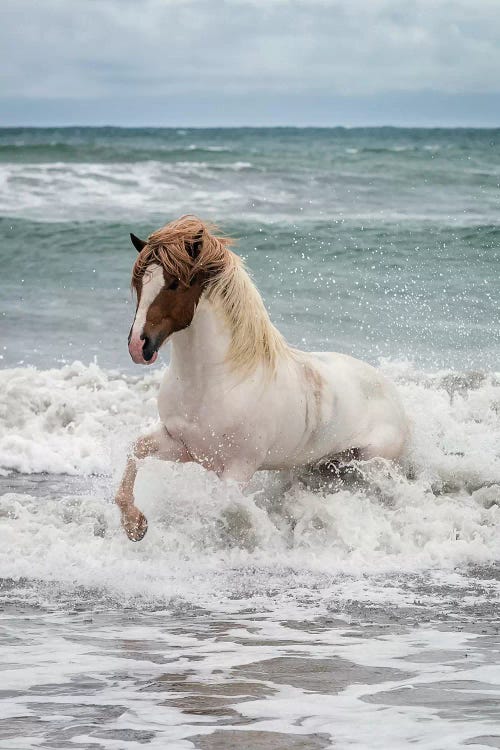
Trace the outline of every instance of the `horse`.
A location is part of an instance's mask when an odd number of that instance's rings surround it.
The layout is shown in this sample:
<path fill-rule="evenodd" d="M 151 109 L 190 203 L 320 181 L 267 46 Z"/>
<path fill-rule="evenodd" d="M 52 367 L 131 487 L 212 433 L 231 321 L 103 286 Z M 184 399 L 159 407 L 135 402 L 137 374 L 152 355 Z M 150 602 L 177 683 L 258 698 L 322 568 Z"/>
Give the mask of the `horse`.
<path fill-rule="evenodd" d="M 233 480 L 243 488 L 257 470 L 279 470 L 311 466 L 348 457 L 366 460 L 376 457 L 397 461 L 404 451 L 408 435 L 408 421 L 394 385 L 373 366 L 342 353 L 311 353 L 290 347 L 272 323 L 263 302 L 240 257 L 231 250 L 232 239 L 218 235 L 216 227 L 188 214 L 160 228 L 143 241 L 131 233 L 131 240 L 138 253 L 132 272 L 132 285 L 137 297 L 137 306 L 128 341 L 130 356 L 136 364 L 150 365 L 156 361 L 159 348 L 169 339 L 172 345 L 170 365 L 165 372 L 158 394 L 159 429 L 137 439 L 132 447 L 116 497 L 124 529 L 130 540 L 141 541 L 147 530 L 147 519 L 134 503 L 134 485 L 140 459 L 150 456 L 171 462 L 196 462 L 226 481 Z"/>

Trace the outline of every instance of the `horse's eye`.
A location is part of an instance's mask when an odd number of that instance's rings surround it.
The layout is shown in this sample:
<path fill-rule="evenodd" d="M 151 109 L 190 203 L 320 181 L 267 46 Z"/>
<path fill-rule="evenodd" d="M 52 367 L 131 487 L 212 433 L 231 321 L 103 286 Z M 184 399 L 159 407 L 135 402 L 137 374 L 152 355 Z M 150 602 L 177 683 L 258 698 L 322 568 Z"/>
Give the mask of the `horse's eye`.
<path fill-rule="evenodd" d="M 174 279 L 171 283 L 168 288 L 169 290 L 173 290 L 177 289 L 179 285 L 179 281 L 178 279 Z"/>

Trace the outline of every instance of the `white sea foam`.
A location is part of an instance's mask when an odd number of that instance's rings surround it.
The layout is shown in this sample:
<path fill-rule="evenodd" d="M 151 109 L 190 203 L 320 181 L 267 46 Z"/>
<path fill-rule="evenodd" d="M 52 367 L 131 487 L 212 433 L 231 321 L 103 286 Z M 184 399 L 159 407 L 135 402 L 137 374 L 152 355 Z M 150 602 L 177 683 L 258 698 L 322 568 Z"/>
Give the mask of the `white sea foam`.
<path fill-rule="evenodd" d="M 111 496 L 122 466 L 128 441 L 155 421 L 155 394 L 161 374 L 158 370 L 141 380 L 77 364 L 57 370 L 16 369 L 0 373 L 0 457 L 3 470 L 85 473 L 104 472 L 110 477 L 75 495 L 60 484 L 43 496 L 15 486 L 1 498 L 2 538 L 0 569 L 4 578 L 40 580 L 66 586 L 96 587 L 123 600 L 141 596 L 153 601 L 186 598 L 201 605 L 266 602 L 286 607 L 287 602 L 305 597 L 311 606 L 321 607 L 332 597 L 401 602 L 412 596 L 396 585 L 376 584 L 377 576 L 447 569 L 469 563 L 493 563 L 500 557 L 500 461 L 497 448 L 500 437 L 500 385 L 493 376 L 424 375 L 407 366 L 384 365 L 396 379 L 414 425 L 413 443 L 407 466 L 400 468 L 378 461 L 366 462 L 352 479 L 342 484 L 317 486 L 318 478 L 258 473 L 244 495 L 197 466 L 145 461 L 137 479 L 137 502 L 150 519 L 150 529 L 142 544 L 132 545 L 124 537 Z"/>
<path fill-rule="evenodd" d="M 0 469 L 28 473 L 46 472 L 75 474 L 109 472 L 111 465 L 111 454 L 114 442 L 132 434 L 155 420 L 156 392 L 160 377 L 159 371 L 142 379 L 121 377 L 118 373 L 107 372 L 94 365 L 85 366 L 77 362 L 59 369 L 39 370 L 32 368 L 19 368 L 0 371 Z"/>
<path fill-rule="evenodd" d="M 207 214 L 222 211 L 225 216 L 230 209 L 237 213 L 245 207 L 247 199 L 235 176 L 248 171 L 249 163 L 238 161 L 216 166 L 206 162 L 181 161 L 175 163 L 151 161 L 136 163 L 74 163 L 0 164 L 0 215 L 28 218 L 45 221 L 58 221 L 94 219 L 125 218 L 132 210 L 146 216 L 164 215 L 167 208 L 170 214 L 184 213 L 187 206 L 196 206 L 198 212 Z M 232 181 L 228 186 L 227 173 L 234 175 Z"/>
<path fill-rule="evenodd" d="M 209 152 L 229 152 L 233 149 L 225 146 L 200 146 L 193 143 L 188 146 L 186 150 L 195 151 L 199 150 Z"/>
<path fill-rule="evenodd" d="M 228 217 L 263 222 L 296 221 L 298 217 L 323 220 L 327 217 L 367 221 L 432 221 L 455 226 L 467 226 L 481 223 L 498 224 L 495 201 L 486 199 L 471 210 L 469 195 L 449 191 L 440 195 L 440 200 L 423 185 L 415 195 L 413 185 L 402 191 L 397 202 L 391 201 L 391 211 L 378 209 L 381 187 L 368 188 L 366 182 L 370 174 L 363 171 L 362 184 L 358 173 L 347 170 L 324 176 L 327 189 L 320 178 L 321 189 L 318 193 L 310 179 L 288 179 L 279 163 L 275 169 L 248 161 L 238 160 L 226 162 L 180 160 L 173 162 L 150 160 L 141 162 L 97 163 L 56 162 L 46 163 L 0 163 L 0 215 L 43 221 L 127 220 L 131 213 L 150 218 L 181 214 L 196 207 L 198 213 L 220 219 Z M 351 187 L 353 182 L 358 184 L 357 190 Z"/>

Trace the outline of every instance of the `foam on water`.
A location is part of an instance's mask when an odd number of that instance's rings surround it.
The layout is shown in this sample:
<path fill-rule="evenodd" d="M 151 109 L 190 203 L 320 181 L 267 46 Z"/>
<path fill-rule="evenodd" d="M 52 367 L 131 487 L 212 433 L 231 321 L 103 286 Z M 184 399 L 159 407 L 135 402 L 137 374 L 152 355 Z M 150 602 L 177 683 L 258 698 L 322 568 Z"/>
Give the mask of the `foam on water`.
<path fill-rule="evenodd" d="M 198 211 L 212 213 L 218 208 L 238 211 L 247 207 L 247 201 L 237 181 L 228 185 L 227 179 L 221 179 L 223 170 L 235 176 L 243 170 L 250 171 L 251 163 L 236 161 L 218 168 L 206 162 L 180 161 L 172 164 L 154 161 L 115 164 L 97 163 L 0 164 L 0 214 L 52 221 L 64 220 L 70 214 L 73 220 L 122 218 L 133 211 L 152 216 L 163 215 L 166 204 L 173 213 L 184 213 L 186 205 L 197 205 Z"/>
<path fill-rule="evenodd" d="M 316 624 L 313 634 L 303 630 L 297 622 L 276 623 L 265 617 L 256 622 L 246 615 L 236 622 L 205 618 L 205 628 L 194 632 L 186 620 L 181 627 L 161 614 L 146 624 L 114 621 L 97 616 L 91 621 L 74 617 L 69 623 L 47 616 L 43 638 L 39 631 L 40 623 L 25 616 L 21 633 L 23 650 L 16 649 L 17 663 L 5 665 L 4 676 L 10 688 L 3 697 L 2 725 L 9 747 L 33 748 L 73 743 L 99 748 L 140 747 L 183 749 L 201 748 L 226 749 L 244 740 L 246 747 L 285 750 L 303 748 L 387 748 L 398 750 L 416 741 L 427 750 L 459 747 L 470 740 L 477 747 L 488 747 L 487 737 L 494 732 L 495 707 L 487 689 L 493 687 L 497 665 L 481 663 L 481 651 L 488 646 L 472 633 L 456 633 L 420 628 L 376 637 L 376 648 L 360 629 L 339 621 L 334 629 Z M 429 693 L 443 696 L 435 706 L 429 705 Z M 2 620 L 10 628 L 16 619 L 9 614 Z M 435 656 L 448 659 L 446 665 L 433 662 Z M 466 659 L 475 651 L 476 659 Z"/>
<path fill-rule="evenodd" d="M 245 158 L 236 159 L 219 148 L 206 151 L 201 160 L 190 160 L 185 157 L 196 153 L 187 151 L 174 161 L 162 161 L 155 157 L 142 161 L 99 162 L 95 161 L 0 162 L 0 215 L 42 221 L 92 221 L 127 220 L 132 213 L 153 220 L 161 216 L 181 214 L 188 210 L 219 219 L 235 218 L 261 222 L 321 220 L 331 216 L 358 221 L 431 221 L 454 226 L 471 226 L 479 224 L 498 224 L 496 192 L 481 190 L 481 201 L 473 200 L 458 180 L 450 181 L 445 192 L 433 192 L 421 174 L 408 173 L 394 193 L 395 174 L 382 172 L 377 164 L 368 172 L 362 162 L 354 167 L 349 161 L 327 166 L 319 164 L 298 175 L 287 171 L 287 157 L 270 163 L 251 151 L 242 153 Z M 413 153 L 411 148 L 395 147 L 394 153 Z M 218 161 L 206 161 L 203 157 L 211 153 L 218 156 Z M 358 149 L 347 149 L 346 160 L 356 155 Z"/>
<path fill-rule="evenodd" d="M 85 366 L 77 362 L 59 369 L 41 370 L 26 368 L 0 370 L 0 470 L 12 470 L 24 473 L 48 472 L 52 473 L 83 474 L 109 472 L 112 464 L 111 452 L 117 441 L 126 440 L 143 426 L 147 427 L 155 420 L 156 394 L 160 376 L 158 371 L 144 378 L 123 377 L 116 373 L 104 371 L 96 365 Z"/>
<path fill-rule="evenodd" d="M 194 604 L 213 607 L 262 601 L 286 606 L 305 597 L 316 608 L 333 596 L 399 602 L 406 598 L 397 578 L 404 573 L 452 571 L 455 566 L 495 563 L 500 555 L 500 459 L 496 450 L 500 436 L 500 381 L 493 375 L 443 373 L 427 376 L 408 365 L 385 363 L 384 368 L 397 382 L 413 424 L 412 449 L 402 468 L 378 460 L 358 465 L 347 479 L 326 481 L 314 475 L 258 473 L 244 494 L 197 466 L 145 461 L 137 480 L 137 502 L 150 519 L 150 529 L 143 543 L 132 546 L 124 537 L 111 497 L 123 464 L 127 443 L 155 421 L 155 398 L 161 371 L 140 379 L 74 363 L 59 370 L 16 369 L 0 373 L 0 465 L 4 471 L 104 474 L 100 479 L 88 479 L 86 487 L 67 490 L 63 476 L 51 492 L 19 491 L 11 474 L 12 488 L 1 499 L 2 539 L 0 562 L 3 577 L 19 582 L 36 579 L 43 584 L 36 595 L 45 596 L 44 584 L 95 589 L 118 600 L 162 602 L 183 598 Z M 383 576 L 395 576 L 392 587 Z"/>

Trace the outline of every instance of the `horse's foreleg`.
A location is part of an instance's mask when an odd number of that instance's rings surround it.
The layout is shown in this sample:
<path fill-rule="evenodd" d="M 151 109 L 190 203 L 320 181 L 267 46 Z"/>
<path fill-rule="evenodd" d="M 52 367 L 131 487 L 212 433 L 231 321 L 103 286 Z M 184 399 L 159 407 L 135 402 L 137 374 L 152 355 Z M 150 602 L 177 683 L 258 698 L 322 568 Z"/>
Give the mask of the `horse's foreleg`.
<path fill-rule="evenodd" d="M 139 438 L 132 447 L 121 482 L 116 495 L 115 500 L 120 509 L 122 524 L 129 538 L 133 541 L 140 541 L 146 533 L 148 526 L 146 516 L 134 505 L 134 486 L 138 469 L 137 465 L 138 461 L 149 456 L 165 460 L 178 461 L 189 461 L 190 459 L 186 452 L 185 448 L 170 437 L 164 427 L 154 432 Z"/>

